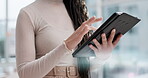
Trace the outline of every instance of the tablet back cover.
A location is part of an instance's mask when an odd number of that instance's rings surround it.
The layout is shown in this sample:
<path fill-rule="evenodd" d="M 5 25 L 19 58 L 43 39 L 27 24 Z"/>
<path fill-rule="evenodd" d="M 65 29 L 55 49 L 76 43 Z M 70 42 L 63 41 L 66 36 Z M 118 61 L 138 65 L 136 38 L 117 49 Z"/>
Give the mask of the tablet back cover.
<path fill-rule="evenodd" d="M 107 38 L 108 38 L 112 29 L 116 29 L 116 34 L 114 39 L 116 38 L 118 34 L 123 34 L 123 35 L 133 27 L 141 20 L 137 18 L 125 13 L 114 13 L 105 23 L 101 25 L 101 27 L 96 30 L 93 34 L 83 45 L 76 49 L 72 55 L 74 56 L 72 57 L 95 57 L 95 54 L 93 50 L 89 48 L 89 46 L 87 45 L 91 44 L 95 46 L 93 42 L 92 41 L 95 37 L 101 44 L 101 34 L 104 33 L 106 34 Z"/>

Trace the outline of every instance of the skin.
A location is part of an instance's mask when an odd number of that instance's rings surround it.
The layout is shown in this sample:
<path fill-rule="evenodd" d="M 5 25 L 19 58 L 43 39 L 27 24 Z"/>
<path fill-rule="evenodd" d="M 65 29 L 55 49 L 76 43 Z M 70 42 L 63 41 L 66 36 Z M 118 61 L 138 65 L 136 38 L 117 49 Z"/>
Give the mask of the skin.
<path fill-rule="evenodd" d="M 83 23 L 69 38 L 65 40 L 65 43 L 68 49 L 71 50 L 75 48 L 81 41 L 85 34 L 89 32 L 90 30 L 94 30 L 94 31 L 98 28 L 96 28 L 92 26 L 91 25 L 102 20 L 102 18 L 99 18 L 93 17 Z M 107 40 L 106 36 L 104 32 L 101 36 L 102 38 L 102 44 L 101 44 L 95 39 L 93 39 L 94 44 L 98 47 L 97 48 L 91 45 L 88 46 L 95 52 L 96 56 L 98 55 L 99 57 L 99 53 L 103 53 L 105 54 L 109 53 L 107 54 L 111 53 L 114 48 L 115 48 L 119 41 L 122 36 L 121 34 L 118 36 L 114 42 L 113 41 L 115 34 L 116 30 L 114 28 L 111 32 L 111 33 L 108 39 Z"/>

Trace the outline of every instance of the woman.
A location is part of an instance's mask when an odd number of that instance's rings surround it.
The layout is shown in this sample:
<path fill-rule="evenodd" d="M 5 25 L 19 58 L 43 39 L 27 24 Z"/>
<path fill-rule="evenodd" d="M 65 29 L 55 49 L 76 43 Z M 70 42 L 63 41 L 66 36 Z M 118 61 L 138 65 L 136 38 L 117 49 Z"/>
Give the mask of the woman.
<path fill-rule="evenodd" d="M 94 66 L 89 63 L 89 58 L 80 58 L 76 59 L 72 57 L 73 50 L 80 46 L 87 39 L 91 33 L 88 32 L 91 30 L 96 30 L 96 28 L 92 26 L 91 25 L 96 22 L 100 21 L 102 18 L 97 18 L 93 17 L 89 19 L 88 20 L 87 11 L 84 1 L 82 0 L 36 0 L 35 2 L 22 9 L 21 10 L 18 17 L 16 29 L 16 56 L 18 73 L 20 78 L 81 78 L 89 78 L 90 74 L 89 75 L 90 71 L 93 67 Z M 93 41 L 97 47 L 98 48 L 96 48 L 91 45 L 89 47 L 94 50 L 97 56 L 96 59 L 105 61 L 111 54 L 112 49 L 116 46 L 118 42 L 122 35 L 118 36 L 118 38 L 113 42 L 112 43 L 115 33 L 115 28 L 111 33 L 109 38 L 107 40 L 105 34 L 102 34 L 102 44 L 98 43 L 95 38 Z M 105 54 L 105 56 L 103 55 L 101 54 Z M 75 63 L 77 62 L 78 64 Z"/>

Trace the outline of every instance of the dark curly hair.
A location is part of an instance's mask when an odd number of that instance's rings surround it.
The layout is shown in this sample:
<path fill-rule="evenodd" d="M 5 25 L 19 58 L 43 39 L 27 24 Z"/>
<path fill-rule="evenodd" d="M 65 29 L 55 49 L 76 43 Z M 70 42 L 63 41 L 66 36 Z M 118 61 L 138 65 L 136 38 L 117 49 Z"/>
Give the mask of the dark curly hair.
<path fill-rule="evenodd" d="M 81 25 L 84 21 L 88 20 L 88 13 L 87 8 L 85 2 L 85 0 L 63 0 L 64 3 L 68 13 L 73 23 L 74 29 L 76 30 L 80 25 L 81 27 Z M 89 73 L 90 75 L 90 65 L 89 58 L 83 57 L 79 57 L 78 59 L 77 57 L 78 67 L 79 74 L 81 78 L 90 78 L 89 75 L 90 77 Z M 78 47 L 81 46 L 88 38 L 90 34 L 91 36 L 91 33 L 89 32 L 85 35 L 84 36 L 82 40 L 78 45 Z"/>

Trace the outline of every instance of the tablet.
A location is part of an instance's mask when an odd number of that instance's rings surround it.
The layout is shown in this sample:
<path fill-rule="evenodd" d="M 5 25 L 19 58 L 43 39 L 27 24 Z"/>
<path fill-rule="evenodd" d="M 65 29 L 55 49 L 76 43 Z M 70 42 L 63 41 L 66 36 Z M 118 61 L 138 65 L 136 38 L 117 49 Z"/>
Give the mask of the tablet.
<path fill-rule="evenodd" d="M 116 33 L 113 42 L 119 34 L 122 34 L 123 35 L 133 27 L 141 20 L 139 19 L 138 18 L 133 16 L 126 13 L 118 12 L 117 12 L 110 16 L 109 19 L 106 20 L 108 21 L 106 21 L 92 34 L 87 41 L 83 43 L 80 47 L 76 49 L 72 55 L 74 56 L 72 57 L 94 57 L 96 56 L 93 50 L 91 48 L 90 49 L 88 45 L 93 44 L 91 45 L 95 46 L 92 40 L 94 39 L 98 39 L 96 40 L 100 43 L 102 43 L 101 40 L 101 34 L 104 33 L 105 33 L 107 38 L 108 38 L 112 29 L 116 29 Z"/>

